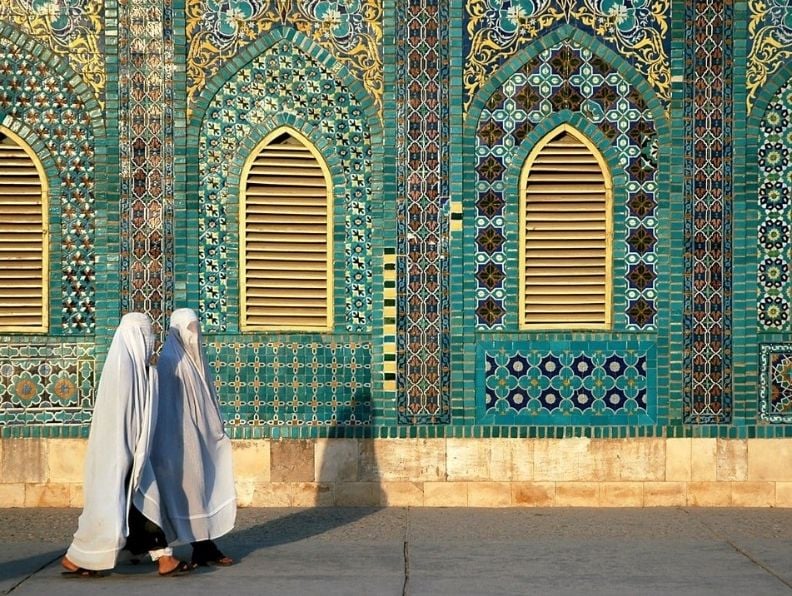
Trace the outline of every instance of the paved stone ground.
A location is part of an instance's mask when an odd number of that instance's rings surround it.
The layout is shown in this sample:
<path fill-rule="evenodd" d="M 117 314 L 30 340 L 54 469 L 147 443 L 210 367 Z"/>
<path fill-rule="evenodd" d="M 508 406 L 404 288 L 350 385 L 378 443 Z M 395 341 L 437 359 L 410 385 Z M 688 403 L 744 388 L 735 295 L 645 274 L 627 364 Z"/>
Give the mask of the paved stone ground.
<path fill-rule="evenodd" d="M 507 594 L 576 595 L 743 595 L 792 595 L 792 509 L 526 509 L 322 508 L 318 509 L 241 509 L 235 531 L 217 542 L 239 562 L 230 568 L 204 568 L 184 577 L 158 578 L 152 564 L 121 564 L 106 577 L 90 579 L 63 578 L 58 563 L 77 525 L 78 509 L 0 509 L 0 593 L 15 596 L 49 594 L 181 594 L 376 595 L 495 595 Z M 177 547 L 177 554 L 188 558 L 189 548 Z"/>

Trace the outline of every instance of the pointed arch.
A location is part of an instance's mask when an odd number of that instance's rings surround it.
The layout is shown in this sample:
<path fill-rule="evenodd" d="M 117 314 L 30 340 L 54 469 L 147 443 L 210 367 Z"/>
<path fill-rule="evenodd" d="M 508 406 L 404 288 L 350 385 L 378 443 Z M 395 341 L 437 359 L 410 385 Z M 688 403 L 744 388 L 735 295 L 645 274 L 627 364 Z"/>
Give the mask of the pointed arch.
<path fill-rule="evenodd" d="M 539 141 L 525 160 L 520 177 L 520 254 L 520 281 L 519 306 L 520 327 L 524 329 L 610 329 L 612 321 L 612 177 L 604 157 L 590 139 L 567 122 L 557 127 Z"/>
<path fill-rule="evenodd" d="M 330 331 L 333 323 L 333 246 L 333 186 L 329 168 L 322 155 L 308 139 L 291 126 L 280 126 L 265 136 L 248 156 L 242 170 L 240 188 L 240 327 L 242 331 L 273 331 L 277 330 Z"/>
<path fill-rule="evenodd" d="M 18 135 L 0 123 L 0 332 L 48 332 L 49 261 L 48 238 L 48 181 L 43 165 L 31 147 Z"/>

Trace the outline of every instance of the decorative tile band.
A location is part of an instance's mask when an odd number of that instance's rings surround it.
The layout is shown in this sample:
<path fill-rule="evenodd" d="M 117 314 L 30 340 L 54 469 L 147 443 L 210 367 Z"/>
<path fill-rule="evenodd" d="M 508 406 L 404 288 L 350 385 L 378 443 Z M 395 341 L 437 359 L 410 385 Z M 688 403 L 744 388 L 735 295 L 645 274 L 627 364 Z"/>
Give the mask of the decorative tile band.
<path fill-rule="evenodd" d="M 371 383 L 371 346 L 368 342 L 278 341 L 227 342 L 209 338 L 206 347 L 208 360 L 213 368 L 222 410 L 228 425 L 233 428 L 324 426 L 360 426 L 372 424 Z"/>
<path fill-rule="evenodd" d="M 683 418 L 686 423 L 709 424 L 730 422 L 732 414 L 732 265 L 733 129 L 733 67 L 734 13 L 733 0 L 713 0 L 709 2 L 687 2 L 685 13 L 685 47 L 686 81 L 684 102 L 685 170 L 691 174 L 684 177 L 684 244 L 685 248 L 683 373 L 684 379 Z"/>
<path fill-rule="evenodd" d="M 173 309 L 174 272 L 173 231 L 174 203 L 174 125 L 173 70 L 169 62 L 174 52 L 173 29 L 173 11 L 169 0 L 133 0 L 119 4 L 119 128 L 120 186 L 119 209 L 120 241 L 120 313 L 134 311 L 149 314 L 158 332 L 168 327 L 166 317 Z"/>
<path fill-rule="evenodd" d="M 477 420 L 496 424 L 653 424 L 656 410 L 655 346 L 646 342 L 605 342 L 601 348 L 593 348 L 587 343 L 572 342 L 562 345 L 523 341 L 519 342 L 489 342 L 479 344 L 477 354 Z"/>
<path fill-rule="evenodd" d="M 759 176 L 758 198 L 760 219 L 757 236 L 759 261 L 758 270 L 758 295 L 757 312 L 759 330 L 787 332 L 792 328 L 790 297 L 792 290 L 790 279 L 790 251 L 792 247 L 792 164 L 792 81 L 788 81 L 778 92 L 767 107 L 759 127 L 759 147 L 757 157 Z"/>
<path fill-rule="evenodd" d="M 397 239 L 398 246 L 397 273 L 398 317 L 397 321 L 398 421 L 409 424 L 442 424 L 450 422 L 450 394 L 449 229 L 448 203 L 449 199 L 449 85 L 448 0 L 398 0 L 396 10 L 399 28 L 396 35 L 397 70 L 396 109 L 401 115 L 396 133 Z"/>
<path fill-rule="evenodd" d="M 544 34 L 562 25 L 570 24 L 592 35 L 624 56 L 648 81 L 667 105 L 671 94 L 670 59 L 670 34 L 671 0 L 642 0 L 627 2 L 608 0 L 535 0 L 528 2 L 514 2 L 506 0 L 466 0 L 467 57 L 464 70 L 465 104 L 467 108 L 479 89 L 497 70 L 504 62 Z"/>
<path fill-rule="evenodd" d="M 759 413 L 759 419 L 772 423 L 792 423 L 792 344 L 766 344 L 760 346 Z"/>
<path fill-rule="evenodd" d="M 94 367 L 93 346 L 89 344 L 21 344 L 1 343 L 0 348 L 0 426 L 83 425 L 90 423 L 94 396 Z"/>

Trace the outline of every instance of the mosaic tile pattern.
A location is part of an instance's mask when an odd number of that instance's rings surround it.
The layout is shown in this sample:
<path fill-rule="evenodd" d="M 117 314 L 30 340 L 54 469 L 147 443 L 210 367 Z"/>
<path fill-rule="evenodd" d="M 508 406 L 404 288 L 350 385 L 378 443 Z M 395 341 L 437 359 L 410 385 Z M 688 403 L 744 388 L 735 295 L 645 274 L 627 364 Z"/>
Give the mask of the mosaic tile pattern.
<path fill-rule="evenodd" d="M 749 55 L 746 76 L 746 85 L 748 89 L 747 101 L 750 112 L 758 92 L 775 72 L 792 58 L 792 8 L 788 0 L 748 0 L 749 19 L 748 30 Z"/>
<path fill-rule="evenodd" d="M 626 308 L 616 325 L 629 330 L 656 330 L 657 226 L 657 135 L 652 114 L 641 94 L 618 72 L 590 50 L 570 41 L 562 41 L 531 59 L 504 82 L 488 100 L 480 116 L 476 140 L 476 253 L 476 316 L 479 329 L 501 330 L 506 327 L 509 315 L 516 322 L 516 290 L 507 290 L 507 283 L 516 284 L 516 274 L 507 260 L 507 241 L 516 242 L 518 180 L 522 163 L 513 163 L 523 141 L 536 126 L 555 113 L 565 109 L 581 114 L 598 128 L 618 152 L 620 164 L 628 178 L 625 198 L 627 215 L 623 222 L 616 221 L 616 230 L 621 229 L 626 259 Z M 511 225 L 515 239 L 508 239 L 507 229 Z"/>
<path fill-rule="evenodd" d="M 790 234 L 792 223 L 792 116 L 792 80 L 781 88 L 767 107 L 760 124 L 757 160 L 759 173 L 758 199 L 760 218 L 757 235 L 759 260 L 757 276 L 758 284 L 758 302 L 757 306 L 758 328 L 763 331 L 789 331 L 792 327 L 790 319 L 790 298 L 792 294 L 792 284 L 790 280 L 792 241 Z"/>
<path fill-rule="evenodd" d="M 174 50 L 173 31 L 173 11 L 169 1 L 151 0 L 133 0 L 119 5 L 119 138 L 120 180 L 119 215 L 120 237 L 120 314 L 132 311 L 147 313 L 153 320 L 156 334 L 168 326 L 165 317 L 173 310 L 173 263 L 174 155 L 173 71 L 171 63 Z"/>
<path fill-rule="evenodd" d="M 341 175 L 334 177 L 337 204 L 341 206 L 342 216 L 336 214 L 337 230 L 344 238 L 343 264 L 344 277 L 342 286 L 344 294 L 344 325 L 349 332 L 368 331 L 372 312 L 371 229 L 372 224 L 369 197 L 371 186 L 371 137 L 364 110 L 360 102 L 339 76 L 288 40 L 281 40 L 266 50 L 222 87 L 209 105 L 201 132 L 199 152 L 201 185 L 200 206 L 200 310 L 204 318 L 203 327 L 208 333 L 226 330 L 229 324 L 229 278 L 238 270 L 237 255 L 229 247 L 239 245 L 236 226 L 237 216 L 239 173 L 247 156 L 244 143 L 253 136 L 253 143 L 287 120 L 302 127 L 302 132 L 318 146 L 327 161 L 340 164 Z M 236 177 L 230 185 L 229 178 L 233 172 Z"/>
<path fill-rule="evenodd" d="M 654 406 L 654 348 L 621 345 L 593 351 L 585 345 L 559 349 L 546 346 L 539 342 L 515 344 L 508 342 L 486 343 L 479 347 L 477 368 L 479 375 L 477 383 L 479 417 L 490 422 L 540 424 L 563 424 L 576 423 L 611 424 L 618 419 L 650 422 L 649 411 L 651 399 Z"/>
<path fill-rule="evenodd" d="M 401 0 L 397 2 L 398 28 L 396 36 L 397 68 L 396 110 L 403 116 L 396 133 L 397 237 L 398 250 L 397 269 L 397 359 L 398 421 L 410 424 L 441 424 L 450 422 L 449 393 L 450 380 L 449 239 L 447 205 L 449 197 L 449 97 L 448 6 L 446 0 Z"/>
<path fill-rule="evenodd" d="M 792 423 L 792 344 L 769 344 L 761 346 L 760 355 L 759 406 L 759 419 L 773 423 Z"/>
<path fill-rule="evenodd" d="M 50 267 L 61 272 L 59 290 L 51 290 L 61 301 L 61 334 L 83 334 L 92 332 L 95 325 L 95 250 L 94 244 L 95 133 L 86 103 L 76 91 L 73 83 L 52 67 L 23 52 L 20 45 L 0 36 L 0 122 L 14 130 L 31 145 L 41 143 L 48 154 L 39 156 L 47 159 L 44 164 L 48 168 L 54 164 L 56 175 L 50 174 L 50 204 L 60 220 L 60 229 L 51 228 L 60 238 L 60 263 L 51 260 Z"/>
<path fill-rule="evenodd" d="M 361 82 L 368 93 L 381 105 L 383 90 L 382 45 L 382 0 L 188 0 L 186 5 L 188 52 L 187 72 L 188 80 L 188 99 L 191 104 L 214 74 L 227 62 L 249 44 L 277 26 L 293 27 L 327 50 Z"/>
<path fill-rule="evenodd" d="M 67 2 L 60 0 L 4 0 L 0 5 L 0 21 L 12 23 L 21 30 L 30 35 L 55 53 L 62 56 L 94 92 L 97 100 L 102 104 L 107 80 L 104 57 L 104 0 L 71 0 Z"/>
<path fill-rule="evenodd" d="M 670 32 L 671 0 L 466 0 L 466 25 L 468 44 L 464 75 L 465 101 L 467 107 L 483 83 L 491 77 L 504 62 L 542 35 L 562 24 L 570 24 L 592 35 L 621 54 L 647 79 L 667 105 L 671 94 L 670 59 Z"/>
<path fill-rule="evenodd" d="M 359 426 L 371 424 L 371 375 L 370 344 L 346 339 L 342 342 L 298 341 L 261 341 L 246 342 L 209 340 L 206 346 L 207 359 L 212 367 L 224 417 L 230 427 Z"/>
<path fill-rule="evenodd" d="M 686 423 L 709 424 L 729 422 L 732 414 L 732 237 L 733 155 L 732 151 L 733 109 L 732 87 L 733 71 L 734 8 L 732 0 L 687 3 L 685 13 L 685 78 L 689 83 L 685 88 L 683 106 L 685 129 L 685 171 L 690 173 L 684 180 L 685 213 L 684 218 L 685 272 L 684 287 L 683 418 Z"/>
<path fill-rule="evenodd" d="M 94 393 L 94 364 L 92 345 L 68 343 L 59 344 L 29 343 L 24 344 L 2 343 L 0 347 L 0 427 L 50 425 L 83 425 L 89 422 L 93 405 Z"/>

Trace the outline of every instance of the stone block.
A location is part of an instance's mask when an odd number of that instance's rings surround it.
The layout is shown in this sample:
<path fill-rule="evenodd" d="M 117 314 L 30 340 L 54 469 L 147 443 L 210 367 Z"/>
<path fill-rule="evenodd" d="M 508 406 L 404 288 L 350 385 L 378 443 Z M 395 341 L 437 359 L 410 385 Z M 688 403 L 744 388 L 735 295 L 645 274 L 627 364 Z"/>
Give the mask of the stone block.
<path fill-rule="evenodd" d="M 315 478 L 314 447 L 314 442 L 310 440 L 301 440 L 285 439 L 270 442 L 270 481 L 275 482 L 313 482 Z"/>
<path fill-rule="evenodd" d="M 80 508 L 84 507 L 84 492 L 82 483 L 73 483 L 69 485 L 69 507 L 76 508 Z"/>
<path fill-rule="evenodd" d="M 63 483 L 51 483 L 28 483 L 25 488 L 25 507 L 43 508 L 46 507 L 59 507 L 57 508 L 69 507 L 70 501 L 69 484 Z"/>
<path fill-rule="evenodd" d="M 551 481 L 568 482 L 596 480 L 594 463 L 589 450 L 592 441 L 587 438 L 574 438 L 570 439 L 547 439 L 534 442 L 534 468 L 533 475 L 535 481 Z"/>
<path fill-rule="evenodd" d="M 731 482 L 698 481 L 687 483 L 687 505 L 698 507 L 726 507 L 731 506 L 731 499 L 732 493 Z"/>
<path fill-rule="evenodd" d="M 271 463 L 270 440 L 232 440 L 234 477 L 239 482 L 245 482 L 251 483 L 271 481 Z"/>
<path fill-rule="evenodd" d="M 235 480 L 235 487 L 237 503 L 238 507 L 252 507 L 254 500 L 254 493 L 256 489 L 256 483 L 249 480 L 241 480 L 237 477 Z"/>
<path fill-rule="evenodd" d="M 358 479 L 362 481 L 374 482 L 395 481 L 435 481 L 444 480 L 446 476 L 446 456 L 445 439 L 381 439 L 379 440 L 364 440 L 359 443 Z"/>
<path fill-rule="evenodd" d="M 358 439 L 317 439 L 315 449 L 315 477 L 317 481 L 326 482 L 353 481 L 358 480 Z"/>
<path fill-rule="evenodd" d="M 665 475 L 665 443 L 664 439 L 646 438 L 631 438 L 629 439 L 611 439 L 593 440 L 590 445 L 590 451 L 594 468 L 594 479 L 606 482 L 627 481 L 658 481 L 663 479 Z"/>
<path fill-rule="evenodd" d="M 644 503 L 643 487 L 643 483 L 639 482 L 603 482 L 600 486 L 600 501 L 599 505 L 603 507 L 642 507 Z"/>
<path fill-rule="evenodd" d="M 792 439 L 748 439 L 747 444 L 747 450 L 748 466 L 747 479 L 751 481 L 792 481 Z"/>
<path fill-rule="evenodd" d="M 697 482 L 715 481 L 717 469 L 717 439 L 711 438 L 693 438 L 691 441 L 691 480 Z"/>
<path fill-rule="evenodd" d="M 775 482 L 775 506 L 781 508 L 788 508 L 792 507 L 792 482 Z"/>
<path fill-rule="evenodd" d="M 424 482 L 424 506 L 429 507 L 466 507 L 468 504 L 468 483 L 464 482 Z"/>
<path fill-rule="evenodd" d="M 58 483 L 82 483 L 84 479 L 84 462 L 87 449 L 87 439 L 49 439 L 47 452 L 48 456 L 48 481 Z"/>
<path fill-rule="evenodd" d="M 731 483 L 732 488 L 731 499 L 731 506 L 736 507 L 774 507 L 776 498 L 775 482 L 760 482 L 735 482 Z"/>
<path fill-rule="evenodd" d="M 747 441 L 734 439 L 717 439 L 716 456 L 716 479 L 719 481 L 746 481 L 748 473 Z"/>
<path fill-rule="evenodd" d="M 483 482 L 468 482 L 468 507 L 484 507 L 488 508 L 503 507 L 509 507 L 511 504 L 511 484 L 508 482 Z"/>
<path fill-rule="evenodd" d="M 520 507 L 549 507 L 553 506 L 555 498 L 555 484 L 551 482 L 512 482 L 511 489 L 512 505 Z"/>
<path fill-rule="evenodd" d="M 289 483 L 271 482 L 265 482 L 263 483 L 256 483 L 253 492 L 251 503 L 251 507 L 290 507 L 292 502 L 291 495 L 288 488 Z"/>
<path fill-rule="evenodd" d="M 490 469 L 491 447 L 490 441 L 482 439 L 447 439 L 446 444 L 446 466 L 447 480 L 453 482 L 474 480 L 481 481 L 490 479 Z"/>
<path fill-rule="evenodd" d="M 511 472 L 507 479 L 514 481 L 530 481 L 534 480 L 534 455 L 535 451 L 534 446 L 537 439 L 511 439 L 509 444 L 511 448 Z"/>
<path fill-rule="evenodd" d="M 15 438 L 13 439 L 2 439 L 3 447 L 0 457 L 0 478 L 5 483 L 47 483 L 47 441 L 43 439 L 25 438 Z"/>
<path fill-rule="evenodd" d="M 8 508 L 25 507 L 25 484 L 21 483 L 2 483 L 0 486 L 0 508 Z"/>
<path fill-rule="evenodd" d="M 600 484 L 595 482 L 557 482 L 555 488 L 555 500 L 554 505 L 561 507 L 592 507 L 599 506 L 600 502 Z"/>
<path fill-rule="evenodd" d="M 691 463 L 691 451 L 692 439 L 686 438 L 671 438 L 666 439 L 665 452 L 665 481 L 681 481 L 686 482 L 690 480 L 692 472 Z"/>
<path fill-rule="evenodd" d="M 380 487 L 378 483 L 374 482 L 351 482 L 336 484 L 334 488 L 334 505 L 344 507 L 371 507 L 380 505 Z"/>
<path fill-rule="evenodd" d="M 424 506 L 424 490 L 422 482 L 410 482 L 396 481 L 394 482 L 385 482 L 380 484 L 380 504 L 384 506 L 403 507 L 420 507 Z"/>
<path fill-rule="evenodd" d="M 686 482 L 645 482 L 643 487 L 644 503 L 644 507 L 682 507 L 686 505 Z"/>

